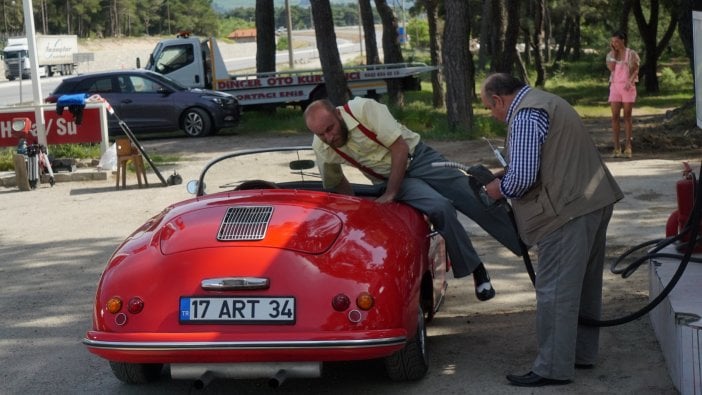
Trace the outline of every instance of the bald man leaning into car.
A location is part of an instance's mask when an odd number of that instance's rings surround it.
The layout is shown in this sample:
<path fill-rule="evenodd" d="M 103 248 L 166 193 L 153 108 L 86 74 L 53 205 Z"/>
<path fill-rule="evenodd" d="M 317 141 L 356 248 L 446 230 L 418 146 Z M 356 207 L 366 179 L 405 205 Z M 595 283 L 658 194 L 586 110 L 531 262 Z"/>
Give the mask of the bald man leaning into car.
<path fill-rule="evenodd" d="M 399 123 L 391 114 L 386 106 L 371 99 L 355 98 L 343 106 L 337 107 L 325 99 L 312 102 L 305 111 L 304 118 L 308 129 L 314 134 L 313 145 L 325 189 L 340 193 L 352 195 L 354 191 L 339 165 L 346 164 L 359 168 L 374 184 L 384 187 L 382 195 L 375 200 L 380 203 L 398 201 L 403 202 L 426 214 L 439 233 L 444 237 L 455 277 L 460 278 L 473 274 L 476 297 L 482 301 L 490 300 L 495 294 L 490 278 L 468 235 L 458 219 L 456 209 L 471 218 L 490 234 L 516 254 L 521 255 L 520 243 L 509 214 L 501 205 L 485 206 L 469 183 L 469 177 L 457 169 L 433 167 L 431 163 L 447 161 L 442 155 L 419 140 L 420 136 Z"/>

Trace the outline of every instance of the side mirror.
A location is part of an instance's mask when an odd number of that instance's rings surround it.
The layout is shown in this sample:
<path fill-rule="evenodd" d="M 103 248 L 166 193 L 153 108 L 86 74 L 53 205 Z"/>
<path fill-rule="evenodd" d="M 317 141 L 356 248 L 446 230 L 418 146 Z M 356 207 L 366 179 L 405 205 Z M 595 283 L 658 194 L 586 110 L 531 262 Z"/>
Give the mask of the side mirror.
<path fill-rule="evenodd" d="M 186 188 L 187 192 L 193 195 L 197 195 L 199 186 L 199 181 L 197 180 L 191 180 L 186 184 Z M 206 186 L 203 182 L 203 193 L 204 193 Z"/>

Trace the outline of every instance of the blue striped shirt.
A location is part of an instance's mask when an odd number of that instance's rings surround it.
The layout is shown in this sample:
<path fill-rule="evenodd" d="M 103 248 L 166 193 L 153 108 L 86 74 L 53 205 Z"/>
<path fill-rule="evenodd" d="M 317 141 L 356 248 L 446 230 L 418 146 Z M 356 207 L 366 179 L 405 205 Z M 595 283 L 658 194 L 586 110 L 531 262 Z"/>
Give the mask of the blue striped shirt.
<path fill-rule="evenodd" d="M 516 114 L 510 127 L 511 131 L 508 140 L 510 161 L 508 169 L 501 181 L 500 188 L 502 194 L 508 198 L 521 198 L 531 187 L 536 182 L 540 167 L 541 149 L 548 133 L 549 125 L 548 113 L 544 109 L 528 108 L 523 108 Z M 525 86 L 516 95 L 507 112 L 506 123 L 510 118 L 512 113 L 519 104 L 526 93 L 530 91 L 531 87 Z"/>

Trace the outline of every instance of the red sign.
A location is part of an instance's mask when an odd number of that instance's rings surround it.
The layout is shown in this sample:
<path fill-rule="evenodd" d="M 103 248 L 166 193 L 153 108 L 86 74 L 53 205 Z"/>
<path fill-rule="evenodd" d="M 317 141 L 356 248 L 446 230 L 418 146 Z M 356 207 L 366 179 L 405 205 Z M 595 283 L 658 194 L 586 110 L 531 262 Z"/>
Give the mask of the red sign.
<path fill-rule="evenodd" d="M 61 115 L 57 114 L 55 107 L 44 109 L 46 141 L 49 145 L 54 144 L 93 143 L 102 142 L 103 136 L 101 129 L 101 113 L 103 109 L 102 105 L 87 106 L 83 109 L 82 122 L 77 126 L 73 115 L 65 108 Z M 32 121 L 32 127 L 30 132 L 36 139 L 37 131 L 35 120 L 35 112 L 33 108 L 25 107 L 15 109 L 9 108 L 0 110 L 0 146 L 14 146 L 18 145 L 18 139 L 12 135 L 11 122 L 13 118 L 27 117 Z"/>

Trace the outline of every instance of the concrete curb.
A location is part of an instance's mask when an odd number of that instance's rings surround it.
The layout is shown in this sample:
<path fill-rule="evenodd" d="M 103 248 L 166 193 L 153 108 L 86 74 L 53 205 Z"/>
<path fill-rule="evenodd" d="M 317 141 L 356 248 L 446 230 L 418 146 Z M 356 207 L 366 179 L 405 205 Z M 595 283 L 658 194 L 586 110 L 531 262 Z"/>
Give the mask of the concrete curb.
<path fill-rule="evenodd" d="M 107 180 L 107 171 L 88 168 L 82 168 L 72 172 L 58 172 L 54 173 L 54 178 L 57 183 L 80 181 L 102 181 Z M 0 172 L 0 186 L 10 188 L 16 187 L 15 171 L 7 171 L 5 172 Z M 48 176 L 42 176 L 41 183 L 48 183 Z"/>

